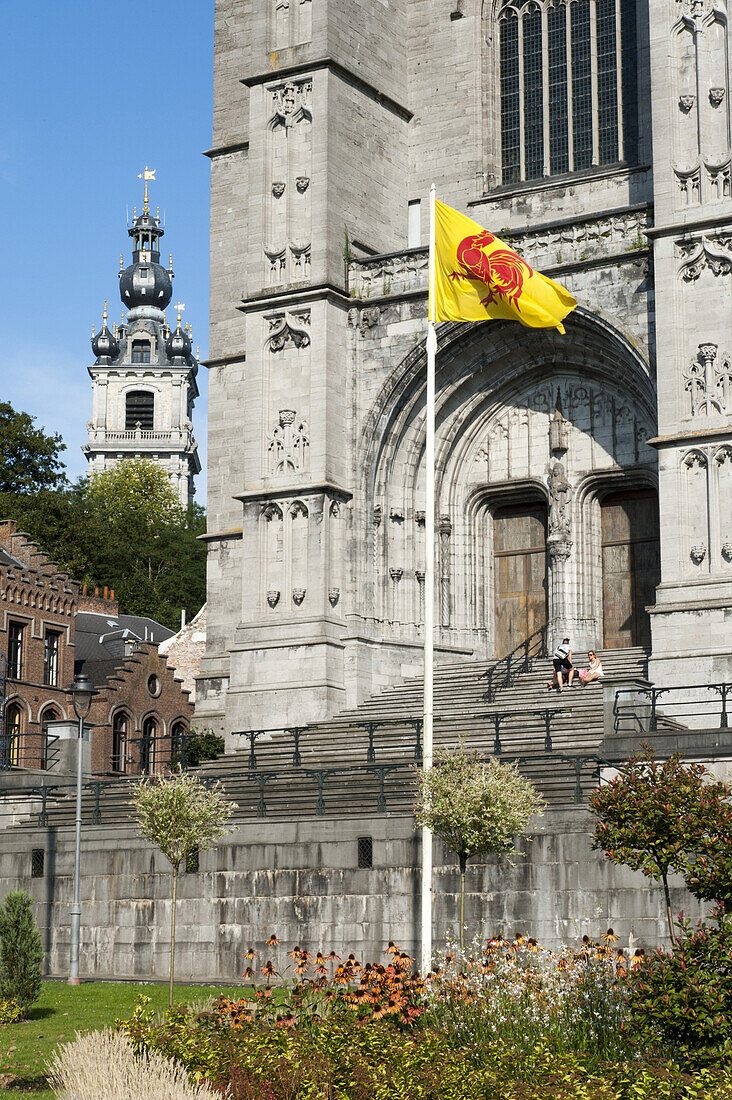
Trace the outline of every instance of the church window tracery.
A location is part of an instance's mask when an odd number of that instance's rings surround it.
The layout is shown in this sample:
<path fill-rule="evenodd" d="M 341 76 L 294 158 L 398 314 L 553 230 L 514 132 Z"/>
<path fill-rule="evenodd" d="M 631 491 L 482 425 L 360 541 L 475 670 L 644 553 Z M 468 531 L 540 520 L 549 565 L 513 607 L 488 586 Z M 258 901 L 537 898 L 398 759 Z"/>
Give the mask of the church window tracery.
<path fill-rule="evenodd" d="M 635 10 L 634 0 L 573 0 L 569 3 L 552 0 L 514 0 L 504 6 L 499 16 L 499 53 L 501 116 L 502 184 L 508 184 L 615 163 L 632 162 L 636 159 L 637 132 Z"/>

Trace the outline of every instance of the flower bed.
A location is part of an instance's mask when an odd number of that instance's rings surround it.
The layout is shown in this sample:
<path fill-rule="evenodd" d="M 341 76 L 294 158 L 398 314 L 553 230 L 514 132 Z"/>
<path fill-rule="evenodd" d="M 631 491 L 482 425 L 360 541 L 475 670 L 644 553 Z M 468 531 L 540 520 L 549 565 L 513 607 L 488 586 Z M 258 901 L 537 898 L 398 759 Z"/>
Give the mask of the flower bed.
<path fill-rule="evenodd" d="M 139 1050 L 158 1051 L 180 1063 L 198 1080 L 207 1081 L 236 1100 L 568 1100 L 732 1100 L 732 1072 L 724 1066 L 687 1073 L 673 1063 L 659 1061 L 652 1049 L 640 1049 L 626 1027 L 632 972 L 610 933 L 599 945 L 585 941 L 577 951 L 549 952 L 523 937 L 473 945 L 462 958 L 450 949 L 425 980 L 413 971 L 413 960 L 391 943 L 384 963 L 363 965 L 352 955 L 346 960 L 296 949 L 286 968 L 277 966 L 275 936 L 270 941 L 274 956 L 258 969 L 264 981 L 252 998 L 221 998 L 203 1012 L 180 1006 L 157 1018 L 142 998 L 131 1020 L 117 1022 Z M 273 994 L 273 981 L 287 983 Z"/>

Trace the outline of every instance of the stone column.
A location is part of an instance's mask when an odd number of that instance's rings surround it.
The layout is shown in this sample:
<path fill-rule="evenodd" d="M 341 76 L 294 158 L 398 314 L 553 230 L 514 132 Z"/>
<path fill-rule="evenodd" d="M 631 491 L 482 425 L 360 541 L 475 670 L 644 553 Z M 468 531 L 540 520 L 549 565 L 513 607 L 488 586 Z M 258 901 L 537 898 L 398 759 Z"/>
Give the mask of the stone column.
<path fill-rule="evenodd" d="M 449 627 L 451 619 L 451 590 L 450 561 L 450 539 L 452 531 L 452 524 L 448 515 L 441 515 L 439 523 L 440 553 L 440 623 L 443 628 Z"/>
<path fill-rule="evenodd" d="M 570 598 L 570 570 L 569 561 L 573 545 L 571 533 L 571 487 L 566 477 L 564 465 L 559 461 L 554 461 L 548 479 L 550 502 L 547 548 L 549 559 L 549 647 L 553 648 L 561 637 L 570 634 L 571 603 Z"/>

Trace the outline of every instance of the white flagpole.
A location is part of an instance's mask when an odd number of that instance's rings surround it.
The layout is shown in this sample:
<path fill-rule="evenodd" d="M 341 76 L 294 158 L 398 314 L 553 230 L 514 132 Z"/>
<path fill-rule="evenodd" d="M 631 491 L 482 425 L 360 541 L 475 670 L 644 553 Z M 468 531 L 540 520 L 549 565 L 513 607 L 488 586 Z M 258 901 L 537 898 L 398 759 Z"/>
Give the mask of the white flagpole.
<path fill-rule="evenodd" d="M 429 281 L 428 327 L 426 346 L 427 356 L 427 391 L 425 459 L 425 559 L 424 644 L 423 767 L 426 771 L 432 768 L 433 761 L 433 701 L 435 546 L 435 365 L 437 341 L 434 318 L 435 308 L 435 214 L 436 188 L 433 182 L 430 191 Z M 426 975 L 432 968 L 432 832 L 424 826 L 421 831 L 421 972 Z"/>

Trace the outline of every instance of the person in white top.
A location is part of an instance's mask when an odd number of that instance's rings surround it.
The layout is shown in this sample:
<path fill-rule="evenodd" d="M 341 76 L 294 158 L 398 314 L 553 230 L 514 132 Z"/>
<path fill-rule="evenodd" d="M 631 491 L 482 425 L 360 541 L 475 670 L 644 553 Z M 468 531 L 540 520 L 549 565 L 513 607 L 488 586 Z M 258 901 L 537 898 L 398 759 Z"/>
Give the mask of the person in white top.
<path fill-rule="evenodd" d="M 553 659 L 554 677 L 552 681 L 548 686 L 550 690 L 556 685 L 560 694 L 563 690 L 563 678 L 566 673 L 568 685 L 572 686 L 575 673 L 575 669 L 572 662 L 572 653 L 570 645 L 570 640 L 568 637 L 563 639 L 562 643 L 554 650 Z"/>
<path fill-rule="evenodd" d="M 604 675 L 602 665 L 594 650 L 588 651 L 588 669 L 579 671 L 580 684 L 585 685 L 593 681 L 601 679 Z"/>

